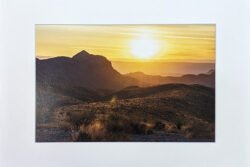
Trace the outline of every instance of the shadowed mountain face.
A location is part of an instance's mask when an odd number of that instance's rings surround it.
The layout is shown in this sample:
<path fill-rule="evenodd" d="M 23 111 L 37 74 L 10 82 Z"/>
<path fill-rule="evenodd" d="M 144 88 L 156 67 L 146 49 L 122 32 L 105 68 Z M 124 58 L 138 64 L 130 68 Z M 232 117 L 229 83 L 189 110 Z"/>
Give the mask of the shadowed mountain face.
<path fill-rule="evenodd" d="M 61 86 L 65 87 L 83 87 L 93 89 L 118 89 L 135 84 L 137 85 L 140 83 L 135 79 L 131 78 L 127 76 L 123 76 L 112 67 L 111 62 L 106 59 L 106 58 L 102 56 L 94 55 L 90 54 L 85 51 L 81 51 L 72 58 L 64 57 L 60 57 L 43 60 L 36 59 L 36 73 L 37 77 L 36 79 L 38 84 L 45 84 Z"/>
<path fill-rule="evenodd" d="M 147 83 L 152 85 L 156 85 L 170 83 L 174 83 L 193 84 L 198 84 L 214 88 L 215 86 L 215 71 L 213 70 L 211 70 L 207 72 L 207 73 L 195 75 L 194 74 L 190 74 L 184 75 L 180 77 L 174 77 L 168 76 L 168 77 L 152 75 L 148 75 L 141 72 L 138 72 L 126 74 L 126 76 L 128 76 L 132 78 L 135 78 L 141 81 L 143 81 Z"/>

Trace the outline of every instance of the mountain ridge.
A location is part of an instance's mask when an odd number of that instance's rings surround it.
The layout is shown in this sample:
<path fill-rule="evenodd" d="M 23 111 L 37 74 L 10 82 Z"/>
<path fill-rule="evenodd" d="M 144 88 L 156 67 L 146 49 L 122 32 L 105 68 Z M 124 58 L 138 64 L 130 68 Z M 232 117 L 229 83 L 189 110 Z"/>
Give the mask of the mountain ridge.
<path fill-rule="evenodd" d="M 179 77 L 169 76 L 153 75 L 149 75 L 142 72 L 137 72 L 125 74 L 127 76 L 138 79 L 138 80 L 146 82 L 152 85 L 156 85 L 173 83 L 190 84 L 198 84 L 214 88 L 215 86 L 215 72 L 213 68 L 206 73 L 197 74 L 186 74 Z"/>
<path fill-rule="evenodd" d="M 92 55 L 85 51 L 81 51 L 75 55 L 71 58 L 67 57 L 58 57 L 44 60 L 36 59 L 36 68 L 37 79 L 38 83 L 43 83 L 55 85 L 75 86 L 79 86 L 88 88 L 93 89 L 118 89 L 135 84 L 139 84 L 137 80 L 121 74 L 112 67 L 112 63 L 103 56 L 97 55 Z"/>
<path fill-rule="evenodd" d="M 134 86 L 144 87 L 171 83 L 194 84 L 199 84 L 210 87 L 215 87 L 215 72 L 213 69 L 208 71 L 207 73 L 197 74 L 186 74 L 179 77 L 168 76 L 152 75 L 148 75 L 142 72 L 137 72 L 125 74 L 126 75 L 122 74 L 112 67 L 112 63 L 106 57 L 99 55 L 95 55 L 91 54 L 84 50 L 76 54 L 72 58 L 63 56 L 47 59 L 41 59 L 36 58 L 36 75 L 37 85 L 44 85 L 57 86 L 61 87 L 70 88 L 81 87 L 94 90 L 102 89 L 106 89 L 119 90 L 127 87 Z"/>

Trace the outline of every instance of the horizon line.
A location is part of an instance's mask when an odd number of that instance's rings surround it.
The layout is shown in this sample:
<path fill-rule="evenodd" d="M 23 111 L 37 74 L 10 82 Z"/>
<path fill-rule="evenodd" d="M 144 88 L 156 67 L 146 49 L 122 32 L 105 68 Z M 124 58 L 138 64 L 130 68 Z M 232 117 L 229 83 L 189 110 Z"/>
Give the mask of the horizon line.
<path fill-rule="evenodd" d="M 215 59 L 213 60 L 199 60 L 187 59 L 185 60 L 181 59 L 183 60 L 173 59 L 155 59 L 143 60 L 125 59 L 127 58 L 123 59 L 108 59 L 107 57 L 103 56 L 104 57 L 108 60 L 112 62 L 131 63 L 206 63 L 215 64 L 216 60 Z M 62 56 L 64 55 L 60 56 L 39 56 L 37 55 L 34 57 L 40 59 L 38 60 L 43 60 L 59 57 L 64 57 L 71 58 L 74 56 Z M 102 56 L 101 54 L 100 56 Z"/>

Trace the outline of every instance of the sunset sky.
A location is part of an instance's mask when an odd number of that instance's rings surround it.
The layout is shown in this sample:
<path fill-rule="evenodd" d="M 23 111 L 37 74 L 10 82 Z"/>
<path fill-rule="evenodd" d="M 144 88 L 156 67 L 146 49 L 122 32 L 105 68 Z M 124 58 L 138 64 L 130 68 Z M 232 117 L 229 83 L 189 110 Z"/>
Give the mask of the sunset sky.
<path fill-rule="evenodd" d="M 102 55 L 113 61 L 151 61 L 194 62 L 213 62 L 215 59 L 215 25 L 36 25 L 36 57 L 43 58 L 62 56 L 66 56 L 71 57 L 80 51 L 85 50 L 92 54 Z"/>

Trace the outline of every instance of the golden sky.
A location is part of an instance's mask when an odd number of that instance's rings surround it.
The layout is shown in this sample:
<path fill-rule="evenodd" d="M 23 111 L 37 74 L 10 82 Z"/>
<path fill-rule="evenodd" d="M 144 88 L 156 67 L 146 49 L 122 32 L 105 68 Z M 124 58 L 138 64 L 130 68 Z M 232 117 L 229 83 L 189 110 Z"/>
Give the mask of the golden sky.
<path fill-rule="evenodd" d="M 143 60 L 152 61 L 163 61 L 186 62 L 214 62 L 215 58 L 215 25 L 194 25 L 189 25 L 36 25 L 36 57 L 43 58 L 61 56 L 66 56 L 71 57 L 82 50 L 85 50 L 91 54 L 102 55 L 113 61 L 139 61 Z"/>

